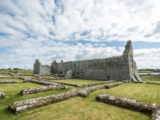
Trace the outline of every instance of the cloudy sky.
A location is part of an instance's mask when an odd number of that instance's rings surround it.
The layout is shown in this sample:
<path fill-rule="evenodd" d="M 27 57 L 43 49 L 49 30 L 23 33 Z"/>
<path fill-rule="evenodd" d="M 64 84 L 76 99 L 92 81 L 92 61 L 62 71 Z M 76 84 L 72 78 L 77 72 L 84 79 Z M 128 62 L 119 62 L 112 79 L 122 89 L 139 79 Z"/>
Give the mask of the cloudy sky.
<path fill-rule="evenodd" d="M 102 58 L 121 55 L 127 40 L 132 40 L 133 43 L 134 55 L 138 68 L 160 68 L 160 4 L 159 0 L 0 0 L 0 68 L 16 67 L 23 68 L 32 68 L 35 59 L 38 58 L 44 64 L 50 64 L 54 60 L 60 61 L 62 59 L 65 61 L 98 58 Z"/>

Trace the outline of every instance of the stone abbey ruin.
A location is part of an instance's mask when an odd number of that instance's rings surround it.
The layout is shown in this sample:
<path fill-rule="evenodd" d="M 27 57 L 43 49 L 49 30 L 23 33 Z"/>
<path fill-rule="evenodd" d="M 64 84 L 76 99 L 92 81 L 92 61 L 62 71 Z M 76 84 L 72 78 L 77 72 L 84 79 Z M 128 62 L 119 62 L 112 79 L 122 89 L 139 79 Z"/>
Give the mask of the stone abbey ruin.
<path fill-rule="evenodd" d="M 26 113 L 23 114 L 24 119 L 30 119 L 30 116 L 34 116 L 42 114 L 39 118 L 33 118 L 38 119 L 44 116 L 49 116 L 48 119 L 58 119 L 55 117 L 61 115 L 62 115 L 62 119 L 66 119 L 65 114 L 71 116 L 71 115 L 78 118 L 77 114 L 71 112 L 67 113 L 66 110 L 68 111 L 68 106 L 70 106 L 71 111 L 77 111 L 79 115 L 79 107 L 88 119 L 91 116 L 96 117 L 92 114 L 97 112 L 98 118 L 107 112 L 109 116 L 106 116 L 106 118 L 100 118 L 103 120 L 111 116 L 112 113 L 119 113 L 109 106 L 102 105 L 104 104 L 108 104 L 120 107 L 118 112 L 123 111 L 124 112 L 121 108 L 124 108 L 133 110 L 128 116 L 126 120 L 130 119 L 139 118 L 136 116 L 133 118 L 133 111 L 144 112 L 148 116 L 150 113 L 150 120 L 160 120 L 160 114 L 159 87 L 160 83 L 156 82 L 144 81 L 142 77 L 142 82 L 139 76 L 137 70 L 136 64 L 133 58 L 132 44 L 129 40 L 122 55 L 120 56 L 108 58 L 77 61 L 64 62 L 58 63 L 54 60 L 51 65 L 42 65 L 37 59 L 34 65 L 34 71 L 27 72 L 27 70 L 18 71 L 0 71 L 0 102 L 2 106 L 0 110 L 0 118 L 4 118 L 4 113 L 6 118 L 9 113 L 7 112 L 16 113 L 14 114 L 37 108 L 37 110 Z M 56 113 L 56 116 L 50 116 L 50 111 L 55 114 Z M 61 108 L 59 103 L 65 100 Z M 81 78 L 79 79 L 64 79 L 66 78 Z M 54 104 L 54 106 L 45 106 L 50 104 Z M 150 76 L 154 78 L 158 78 L 158 76 Z M 40 109 L 41 106 L 44 106 L 44 109 Z M 14 120 L 17 116 L 19 120 L 19 116 L 15 115 Z M 107 110 L 111 108 L 111 113 Z M 58 111 L 62 111 L 62 113 L 57 112 L 58 107 Z M 64 114 L 62 110 L 66 109 Z M 79 99 L 79 97 L 83 97 L 83 99 Z M 71 97 L 71 101 L 67 102 Z M 99 107 L 99 109 L 96 108 L 95 105 Z M 85 97 L 85 104 L 83 100 Z M 87 112 L 88 110 L 90 113 L 89 115 Z M 96 111 L 92 112 L 91 109 Z M 148 94 L 148 90 L 151 94 Z M 25 100 L 23 96 L 26 96 Z M 99 104 L 101 101 L 103 104 Z M 82 107 L 82 103 L 84 106 Z M 92 80 L 85 80 L 90 79 Z"/>
<path fill-rule="evenodd" d="M 51 66 L 47 65 L 41 65 L 41 64 L 38 59 L 35 61 L 34 68 L 34 74 L 44 75 L 59 74 L 63 76 L 65 76 L 65 78 L 79 78 L 84 79 L 103 80 L 114 80 L 118 81 L 127 80 L 131 82 L 141 81 L 137 71 L 136 63 L 134 60 L 133 55 L 132 42 L 130 41 L 128 41 L 125 47 L 125 49 L 122 55 L 120 56 L 113 57 L 109 58 L 99 59 L 86 60 L 78 61 L 73 61 L 57 63 L 58 62 L 54 61 L 51 64 Z"/>

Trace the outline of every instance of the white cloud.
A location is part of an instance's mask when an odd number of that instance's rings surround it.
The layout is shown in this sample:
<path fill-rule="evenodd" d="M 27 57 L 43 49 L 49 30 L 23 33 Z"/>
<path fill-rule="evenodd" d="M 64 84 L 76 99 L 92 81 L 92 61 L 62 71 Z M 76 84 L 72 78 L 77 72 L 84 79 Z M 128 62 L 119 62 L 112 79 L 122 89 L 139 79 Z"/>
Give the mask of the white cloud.
<path fill-rule="evenodd" d="M 159 55 L 160 51 L 160 48 L 154 48 L 150 49 L 138 49 L 134 50 L 134 53 L 135 59 L 137 63 L 138 68 L 160 68 L 160 53 Z"/>
<path fill-rule="evenodd" d="M 10 64 L 11 67 L 16 66 L 22 67 L 26 66 L 31 68 L 33 63 L 34 59 L 39 58 L 43 63 L 48 64 L 50 63 L 52 59 L 77 60 L 82 59 L 101 58 L 119 55 L 122 53 L 122 48 L 119 52 L 116 47 L 105 46 L 102 42 L 117 41 L 126 41 L 130 39 L 134 42 L 140 41 L 147 42 L 160 42 L 160 32 L 159 28 L 160 16 L 159 12 L 160 10 L 160 4 L 159 0 L 79 0 L 81 1 L 73 0 L 57 0 L 56 4 L 53 0 L 28 0 L 24 1 L 20 0 L 15 1 L 9 0 L 0 0 L 0 19 L 0 48 L 9 47 L 7 51 L 0 55 L 2 64 Z M 160 57 L 158 52 L 153 48 L 143 49 L 143 45 L 141 49 L 135 50 L 135 58 L 137 62 L 139 68 L 152 67 L 156 68 L 160 67 L 158 61 Z M 84 42 L 77 43 L 81 40 Z M 89 41 L 92 43 L 84 43 Z M 147 56 L 151 56 L 148 58 Z"/>

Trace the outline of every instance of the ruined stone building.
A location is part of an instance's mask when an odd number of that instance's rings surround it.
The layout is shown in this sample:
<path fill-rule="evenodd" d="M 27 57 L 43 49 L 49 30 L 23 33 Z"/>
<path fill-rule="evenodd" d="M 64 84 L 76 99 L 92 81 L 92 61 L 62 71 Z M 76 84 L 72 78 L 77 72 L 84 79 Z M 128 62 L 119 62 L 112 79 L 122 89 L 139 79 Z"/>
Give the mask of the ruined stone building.
<path fill-rule="evenodd" d="M 115 80 L 119 81 L 123 80 L 134 81 L 140 81 L 137 71 L 136 63 L 133 58 L 132 42 L 130 41 L 128 41 L 125 47 L 125 49 L 122 55 L 120 56 L 113 57 L 109 58 L 99 59 L 83 60 L 79 61 L 71 61 L 58 63 L 55 61 L 51 63 L 51 66 L 45 65 L 41 65 L 41 63 L 37 59 L 34 65 L 34 74 L 48 75 L 53 74 L 60 74 L 66 77 L 67 78 L 78 78 L 85 79 L 104 80 Z"/>

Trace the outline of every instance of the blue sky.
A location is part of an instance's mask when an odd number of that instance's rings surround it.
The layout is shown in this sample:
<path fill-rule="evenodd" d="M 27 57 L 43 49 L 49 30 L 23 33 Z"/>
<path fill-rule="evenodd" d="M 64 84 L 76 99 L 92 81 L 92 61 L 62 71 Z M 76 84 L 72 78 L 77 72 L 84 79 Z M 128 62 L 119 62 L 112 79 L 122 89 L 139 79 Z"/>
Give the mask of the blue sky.
<path fill-rule="evenodd" d="M 29 69 L 33 67 L 33 63 L 37 57 L 44 64 L 50 64 L 54 60 L 60 61 L 62 59 L 65 61 L 98 58 L 103 58 L 121 55 L 127 40 L 132 40 L 134 51 L 134 57 L 137 63 L 137 68 L 160 68 L 160 13 L 159 15 L 160 8 L 160 4 L 159 0 L 79 0 L 81 1 L 73 0 L 0 0 L 0 68 L 16 67 Z"/>

